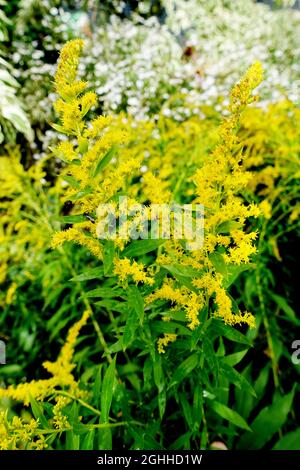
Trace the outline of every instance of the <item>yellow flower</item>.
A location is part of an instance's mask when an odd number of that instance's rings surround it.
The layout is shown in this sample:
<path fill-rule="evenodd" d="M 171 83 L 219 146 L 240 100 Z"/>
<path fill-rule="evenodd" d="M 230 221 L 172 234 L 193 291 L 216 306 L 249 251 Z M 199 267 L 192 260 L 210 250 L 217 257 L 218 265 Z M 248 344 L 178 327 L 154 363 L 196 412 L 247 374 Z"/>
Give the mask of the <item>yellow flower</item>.
<path fill-rule="evenodd" d="M 262 214 L 266 219 L 270 219 L 272 216 L 272 207 L 270 203 L 267 199 L 264 199 L 259 205 L 259 209 L 260 209 Z"/>
<path fill-rule="evenodd" d="M 70 401 L 70 399 L 66 397 L 62 396 L 58 396 L 57 398 L 56 396 L 56 403 L 53 408 L 53 424 L 55 428 L 60 430 L 64 430 L 71 427 L 68 420 L 67 416 L 63 414 L 62 410 Z"/>
<path fill-rule="evenodd" d="M 4 282 L 6 279 L 7 272 L 8 268 L 8 266 L 6 262 L 2 263 L 4 264 L 1 263 L 0 268 L 0 284 Z"/>
<path fill-rule="evenodd" d="M 76 152 L 72 143 L 67 141 L 62 142 L 52 149 L 53 153 L 59 158 L 68 162 L 70 162 L 76 159 L 78 159 L 78 155 Z"/>
<path fill-rule="evenodd" d="M 38 428 L 39 422 L 36 420 L 32 419 L 28 422 L 16 416 L 9 420 L 6 412 L 0 411 L 0 450 L 41 450 L 47 448 L 47 444 L 44 436 L 40 433 Z"/>
<path fill-rule="evenodd" d="M 61 51 L 57 69 L 55 76 L 55 80 L 56 90 L 58 94 L 62 96 L 66 100 L 71 100 L 77 97 L 85 88 L 85 83 L 81 82 L 77 83 L 77 87 L 73 85 L 76 80 L 79 58 L 79 54 L 81 53 L 84 43 L 82 39 L 77 39 L 67 42 Z"/>
<path fill-rule="evenodd" d="M 202 295 L 198 295 L 193 292 L 189 292 L 187 288 L 183 287 L 178 288 L 174 287 L 174 283 L 171 281 L 166 281 L 161 288 L 157 289 L 154 293 L 150 294 L 146 299 L 147 305 L 157 300 L 169 300 L 173 304 L 183 307 L 185 311 L 187 320 L 189 322 L 188 327 L 193 330 L 200 324 L 198 317 L 199 312 L 202 308 L 204 304 L 204 300 Z"/>
<path fill-rule="evenodd" d="M 215 303 L 217 307 L 216 316 L 222 318 L 226 324 L 232 325 L 244 323 L 248 324 L 251 328 L 255 326 L 255 320 L 252 314 L 248 312 L 242 313 L 241 312 L 237 313 L 232 313 L 232 302 L 226 291 L 222 285 L 222 275 L 212 275 L 209 273 L 205 273 L 201 278 L 193 280 L 193 285 L 200 289 L 204 289 L 210 297 L 214 294 L 215 296 Z"/>
<path fill-rule="evenodd" d="M 263 78 L 263 71 L 262 66 L 260 62 L 255 62 L 247 71 L 246 73 L 239 83 L 234 86 L 231 92 L 230 101 L 230 105 L 229 109 L 233 114 L 241 111 L 248 104 L 257 99 L 257 96 L 252 97 L 251 94 L 254 89 L 262 82 Z"/>
<path fill-rule="evenodd" d="M 161 354 L 165 353 L 165 347 L 167 347 L 169 343 L 174 342 L 178 336 L 175 334 L 164 333 L 164 337 L 163 338 L 159 338 L 157 342 L 158 348 L 158 352 Z"/>
<path fill-rule="evenodd" d="M 77 225 L 79 226 L 70 228 L 64 231 L 55 233 L 52 238 L 51 246 L 54 248 L 61 246 L 64 242 L 72 241 L 77 244 L 85 247 L 97 258 L 101 260 L 103 259 L 103 252 L 102 247 L 99 240 L 93 238 L 85 234 L 81 230 L 81 228 L 90 228 L 90 225 L 84 224 L 85 225 L 79 224 Z"/>
<path fill-rule="evenodd" d="M 152 204 L 159 204 L 166 203 L 170 202 L 171 197 L 171 193 L 168 189 L 169 181 L 164 181 L 163 176 L 160 171 L 159 176 L 154 175 L 151 171 L 147 171 L 143 177 L 143 191 L 145 198 L 149 200 Z"/>
<path fill-rule="evenodd" d="M 9 397 L 17 401 L 22 401 L 26 407 L 30 402 L 30 397 L 32 397 L 39 401 L 43 401 L 48 396 L 53 394 L 57 388 L 67 388 L 80 395 L 80 391 L 72 373 L 75 364 L 72 363 L 74 352 L 75 343 L 79 334 L 80 330 L 86 323 L 90 315 L 90 311 L 87 310 L 83 313 L 82 318 L 71 327 L 67 336 L 66 342 L 62 348 L 57 360 L 54 362 L 47 361 L 42 364 L 44 368 L 54 376 L 48 379 L 34 380 L 20 384 L 16 386 L 10 385 L 7 389 L 0 388 L 0 398 Z"/>
<path fill-rule="evenodd" d="M 193 205 L 199 203 L 205 205 L 205 228 L 203 248 L 189 251 L 176 241 L 171 229 L 171 238 L 159 251 L 154 267 L 159 270 L 161 266 L 176 264 L 194 270 L 197 283 L 206 272 L 213 281 L 212 285 L 205 283 L 199 284 L 197 292 L 166 277 L 161 286 L 145 299 L 148 304 L 157 300 L 170 301 L 174 308 L 184 310 L 189 328 L 193 330 L 199 325 L 199 313 L 206 304 L 208 295 L 215 297 L 215 313 L 230 325 L 241 322 L 253 323 L 251 314 L 233 313 L 231 301 L 219 277 L 211 255 L 217 252 L 227 264 L 248 263 L 256 251 L 255 244 L 256 232 L 247 233 L 245 229 L 249 217 L 259 217 L 260 209 L 254 204 L 246 204 L 241 194 L 250 183 L 252 175 L 244 164 L 244 157 L 238 135 L 240 119 L 247 105 L 257 98 L 251 95 L 262 79 L 262 69 L 260 63 L 255 63 L 232 89 L 227 117 L 222 120 L 218 132 L 194 118 L 179 126 L 160 117 L 155 130 L 153 125 L 134 123 L 132 118 L 122 115 L 115 119 L 99 116 L 90 123 L 86 121 L 85 115 L 96 100 L 92 92 L 84 94 L 85 84 L 76 80 L 78 57 L 82 48 L 82 41 L 67 43 L 62 52 L 56 77 L 56 88 L 60 97 L 55 106 L 62 124 L 58 129 L 77 138 L 58 148 L 67 164 L 65 173 L 73 179 L 64 194 L 64 200 L 76 200 L 74 214 L 97 213 L 95 226 L 78 223 L 68 230 L 55 234 L 52 243 L 53 247 L 61 245 L 65 240 L 86 246 L 96 256 L 102 260 L 102 243 L 98 240 L 96 227 L 102 227 L 98 208 L 107 202 L 114 207 L 119 193 L 125 193 L 130 199 L 147 205 L 147 212 L 156 203 L 169 203 L 186 189 L 186 195 Z M 154 284 L 154 277 L 150 268 L 134 260 L 116 257 L 114 261 L 114 273 L 124 283 L 130 277 L 135 283 Z M 142 217 L 136 216 L 128 219 L 113 240 L 118 252 L 129 242 L 129 230 L 142 223 Z M 203 150 L 193 144 L 200 127 L 204 135 Z M 177 142 L 184 142 L 189 161 L 178 150 Z M 216 144 L 213 151 L 207 156 L 212 142 Z M 127 236 L 123 237 L 121 231 L 126 229 Z M 148 147 L 145 153 L 145 141 Z"/>
<path fill-rule="evenodd" d="M 10 286 L 7 292 L 6 297 L 6 304 L 8 305 L 12 303 L 14 296 L 14 295 L 16 291 L 18 286 L 16 282 L 13 282 Z"/>
<path fill-rule="evenodd" d="M 121 259 L 115 259 L 114 264 L 114 274 L 117 275 L 122 282 L 126 280 L 128 276 L 131 276 L 132 278 L 137 284 L 141 282 L 149 285 L 153 285 L 154 279 L 147 275 L 145 271 L 145 267 L 140 263 L 135 262 L 137 261 L 132 261 L 126 257 Z"/>

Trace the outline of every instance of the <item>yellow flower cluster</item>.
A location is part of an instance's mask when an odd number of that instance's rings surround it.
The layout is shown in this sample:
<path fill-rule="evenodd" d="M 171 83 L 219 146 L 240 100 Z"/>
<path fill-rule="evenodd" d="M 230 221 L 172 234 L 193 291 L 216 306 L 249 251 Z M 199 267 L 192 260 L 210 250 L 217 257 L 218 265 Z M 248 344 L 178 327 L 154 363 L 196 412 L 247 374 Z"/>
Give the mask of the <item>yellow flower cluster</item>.
<path fill-rule="evenodd" d="M 246 157 L 243 163 L 245 167 L 256 170 L 248 186 L 251 193 L 264 198 L 259 206 L 263 216 L 267 219 L 271 219 L 274 210 L 284 206 L 284 211 L 297 214 L 297 207 L 299 213 L 299 198 L 295 189 L 300 176 L 299 152 L 300 148 L 300 110 L 292 103 L 288 101 L 283 101 L 278 103 L 271 104 L 265 109 L 255 108 L 245 110 L 241 120 L 240 134 L 244 144 Z M 293 216 L 290 222 L 298 218 Z"/>
<path fill-rule="evenodd" d="M 56 398 L 56 403 L 53 408 L 53 425 L 56 429 L 63 430 L 67 429 L 71 427 L 68 420 L 67 416 L 63 414 L 62 410 L 70 401 L 69 397 L 59 396 L 57 397 Z"/>
<path fill-rule="evenodd" d="M 15 291 L 16 293 L 17 287 L 18 287 L 16 282 L 13 282 L 8 289 L 6 295 L 6 299 L 5 303 L 8 305 L 10 305 L 12 302 L 14 297 Z"/>
<path fill-rule="evenodd" d="M 207 156 L 191 179 L 194 183 L 196 188 L 196 198 L 194 202 L 204 204 L 205 208 L 205 235 L 202 249 L 183 253 L 178 248 L 174 249 L 171 257 L 181 264 L 195 268 L 199 271 L 199 275 L 195 275 L 193 283 L 199 290 L 199 294 L 203 299 L 214 295 L 217 308 L 217 315 L 223 318 L 225 322 L 232 325 L 243 322 L 253 326 L 254 322 L 253 316 L 249 314 L 233 313 L 232 304 L 222 284 L 222 279 L 219 275 L 219 265 L 215 264 L 211 254 L 217 253 L 224 263 L 231 265 L 238 265 L 249 262 L 252 254 L 256 252 L 256 247 L 252 244 L 257 236 L 256 232 L 246 232 L 244 227 L 247 220 L 250 216 L 257 217 L 260 213 L 259 208 L 253 204 L 246 205 L 239 193 L 246 188 L 252 175 L 242 167 L 243 155 L 239 149 L 238 132 L 238 126 L 241 114 L 247 104 L 253 100 L 251 93 L 260 82 L 262 78 L 261 65 L 257 63 L 250 68 L 240 82 L 232 89 L 229 109 L 230 115 L 222 121 L 219 131 L 219 142 L 211 154 Z M 194 321 L 189 324 L 190 327 L 196 327 L 198 322 Z"/>
<path fill-rule="evenodd" d="M 243 313 L 232 313 L 232 302 L 226 291 L 222 286 L 222 276 L 218 274 L 214 276 L 208 273 L 198 279 L 193 280 L 193 285 L 200 289 L 204 289 L 210 297 L 211 296 L 215 295 L 215 303 L 217 307 L 216 316 L 222 318 L 226 324 L 232 325 L 237 324 L 246 323 L 251 327 L 255 327 L 255 319 L 253 315 L 248 312 Z"/>
<path fill-rule="evenodd" d="M 172 193 L 168 189 L 169 181 L 164 181 L 163 175 L 155 176 L 151 171 L 147 171 L 143 177 L 142 187 L 144 198 L 154 204 L 169 203 L 171 199 Z"/>
<path fill-rule="evenodd" d="M 177 337 L 176 334 L 165 333 L 164 336 L 164 337 L 158 339 L 157 343 L 158 347 L 158 351 L 160 354 L 165 353 L 165 347 L 167 347 L 169 343 L 173 342 L 175 341 Z"/>
<path fill-rule="evenodd" d="M 31 419 L 27 422 L 24 419 L 14 416 L 11 421 L 8 420 L 7 413 L 0 411 L 0 450 L 42 450 L 47 448 L 47 444 L 43 435 L 39 432 L 38 427 L 39 424 L 37 420 Z"/>
<path fill-rule="evenodd" d="M 131 276 L 135 283 L 144 283 L 150 285 L 154 285 L 154 279 L 148 275 L 145 270 L 145 266 L 140 264 L 125 257 L 121 259 L 116 258 L 114 262 L 114 274 L 117 275 L 122 282 L 126 280 L 128 276 Z"/>
<path fill-rule="evenodd" d="M 195 270 L 192 283 L 198 289 L 197 293 L 186 287 L 176 286 L 176 282 L 165 281 L 163 286 L 147 297 L 147 303 L 160 299 L 168 300 L 176 305 L 184 308 L 189 328 L 194 329 L 199 325 L 199 313 L 209 298 L 213 296 L 216 307 L 215 314 L 223 319 L 225 323 L 232 325 L 240 323 L 245 323 L 253 327 L 255 323 L 253 315 L 249 313 L 233 312 L 232 302 L 223 285 L 223 279 L 219 272 L 219 266 L 210 255 L 216 253 L 225 266 L 245 264 L 249 262 L 256 249 L 253 243 L 257 236 L 256 232 L 245 232 L 245 225 L 247 220 L 250 216 L 257 217 L 261 214 L 259 208 L 253 204 L 246 205 L 240 194 L 247 186 L 252 176 L 243 166 L 243 155 L 239 149 L 238 130 L 240 117 L 246 105 L 253 100 L 251 95 L 253 88 L 259 84 L 262 78 L 261 65 L 257 63 L 250 68 L 240 82 L 232 89 L 229 110 L 229 117 L 224 118 L 218 131 L 219 141 L 214 150 L 203 158 L 201 154 L 195 159 L 199 167 L 193 176 L 189 178 L 195 184 L 196 192 L 195 203 L 202 203 L 205 207 L 205 233 L 202 249 L 188 252 L 173 240 L 164 245 L 165 251 L 157 262 L 162 265 L 173 264 L 190 267 Z"/>
<path fill-rule="evenodd" d="M 83 47 L 83 40 L 75 40 L 67 43 L 65 47 L 61 50 L 60 58 L 55 76 L 55 82 L 56 90 L 61 98 L 55 103 L 55 108 L 61 118 L 65 134 L 76 135 L 83 130 L 84 126 L 82 119 L 92 106 L 96 104 L 96 93 L 89 92 L 82 96 L 82 94 L 86 88 L 87 84 L 81 81 L 76 81 L 79 55 Z"/>
<path fill-rule="evenodd" d="M 59 388 L 67 388 L 75 393 L 80 394 L 77 383 L 74 378 L 72 371 L 75 366 L 72 362 L 73 359 L 75 343 L 81 329 L 86 323 L 90 315 L 90 311 L 85 311 L 82 316 L 82 318 L 71 327 L 68 333 L 66 341 L 62 348 L 57 360 L 54 362 L 47 361 L 43 363 L 43 367 L 54 377 L 48 379 L 34 380 L 27 382 L 15 386 L 10 385 L 7 389 L 0 388 L 0 398 L 8 397 L 18 401 L 22 401 L 25 406 L 29 406 L 31 396 L 32 397 L 39 401 L 43 401 L 46 397 L 51 395 Z"/>
<path fill-rule="evenodd" d="M 71 241 L 79 245 L 84 246 L 97 258 L 101 260 L 103 259 L 103 251 L 99 241 L 92 236 L 88 230 L 91 229 L 93 230 L 95 228 L 89 223 L 81 223 L 74 227 L 70 228 L 64 231 L 57 232 L 53 235 L 51 243 L 52 248 L 60 247 L 63 243 Z M 84 233 L 85 230 L 88 234 Z"/>
<path fill-rule="evenodd" d="M 53 218 L 54 210 L 48 203 L 50 195 L 53 206 L 57 209 L 57 196 L 55 187 L 48 191 L 44 178 L 45 174 L 44 167 L 45 161 L 36 162 L 26 171 L 21 162 L 21 153 L 18 147 L 13 148 L 6 147 L 6 154 L 0 157 L 0 284 L 7 281 L 7 290 L 0 293 L 0 305 L 11 304 L 16 298 L 17 285 L 15 277 L 10 277 L 10 267 L 21 264 L 23 268 L 23 276 L 31 276 L 31 272 L 34 268 L 44 250 L 48 249 L 52 231 L 56 223 Z"/>
<path fill-rule="evenodd" d="M 233 116 L 236 116 L 241 113 L 248 104 L 252 102 L 257 100 L 258 96 L 252 96 L 253 90 L 259 86 L 262 82 L 263 76 L 262 66 L 260 62 L 256 62 L 249 68 L 247 72 L 241 80 L 233 88 L 231 92 L 229 109 Z"/>
<path fill-rule="evenodd" d="M 186 318 L 189 323 L 188 324 L 189 328 L 193 330 L 199 325 L 198 314 L 204 305 L 204 298 L 200 293 L 199 295 L 185 287 L 174 287 L 174 283 L 170 280 L 169 280 L 164 283 L 164 285 L 146 298 L 146 302 L 149 304 L 157 300 L 169 300 L 173 304 L 180 308 L 181 307 L 185 310 Z"/>
<path fill-rule="evenodd" d="M 175 307 L 184 309 L 189 328 L 193 330 L 199 325 L 199 313 L 210 297 L 214 297 L 216 308 L 215 314 L 223 318 L 226 323 L 233 324 L 243 322 L 253 326 L 254 322 L 252 315 L 232 311 L 232 304 L 219 274 L 219 267 L 211 256 L 216 253 L 225 266 L 247 264 L 256 250 L 254 243 L 257 233 L 245 229 L 249 217 L 258 217 L 261 213 L 259 207 L 252 203 L 246 204 L 242 196 L 249 186 L 252 176 L 244 164 L 244 157 L 238 136 L 240 119 L 247 105 L 257 98 L 251 95 L 262 79 L 262 69 L 260 63 L 255 63 L 231 92 L 228 117 L 223 119 L 218 130 L 207 120 L 191 119 L 179 126 L 160 117 L 155 130 L 153 124 L 134 123 L 131 118 L 122 115 L 115 119 L 100 116 L 88 124 L 83 118 L 94 103 L 93 94 L 83 94 L 87 84 L 76 80 L 78 57 L 82 47 L 82 41 L 71 41 L 63 48 L 56 76 L 56 89 L 60 98 L 55 106 L 61 118 L 61 126 L 55 126 L 60 131 L 73 136 L 72 141 L 66 142 L 53 149 L 53 153 L 65 162 L 64 176 L 69 185 L 63 197 L 74 202 L 73 214 L 91 213 L 96 223 L 77 223 L 72 228 L 54 235 L 52 246 L 60 246 L 65 240 L 86 246 L 99 260 L 103 258 L 101 242 L 97 238 L 95 227 L 101 222 L 97 209 L 100 204 L 109 203 L 115 208 L 117 194 L 126 194 L 131 201 L 146 204 L 146 211 L 155 203 L 188 202 L 205 205 L 205 232 L 203 248 L 189 251 L 174 238 L 174 232 L 159 251 L 155 269 L 164 269 L 165 265 L 179 265 L 191 270 L 194 287 L 181 286 L 177 278 L 167 273 L 162 283 L 145 299 L 148 304 L 161 300 L 170 301 Z M 135 283 L 154 284 L 152 269 L 135 260 L 120 258 L 116 255 L 114 261 L 114 273 L 126 287 L 128 277 Z M 128 236 L 123 239 L 119 233 L 114 240 L 117 254 L 130 240 Z M 128 220 L 126 230 L 138 223 L 138 217 Z M 195 140 L 200 128 L 204 137 L 197 146 Z M 177 147 L 181 140 L 189 154 L 182 156 L 182 147 Z M 214 143 L 214 150 L 210 151 Z"/>
<path fill-rule="evenodd" d="M 214 249 L 211 243 L 211 235 L 218 235 L 218 228 L 222 228 L 222 224 L 227 223 L 229 227 L 232 222 L 238 222 L 242 227 L 249 216 L 257 217 L 260 213 L 259 209 L 251 203 L 248 207 L 238 195 L 247 185 L 251 178 L 251 174 L 242 168 L 243 155 L 238 149 L 237 129 L 241 113 L 251 98 L 252 87 L 260 83 L 262 76 L 261 66 L 255 63 L 245 75 L 241 82 L 234 87 L 231 94 L 231 100 L 229 108 L 231 115 L 222 122 L 219 132 L 220 142 L 212 153 L 205 161 L 202 167 L 197 170 L 193 178 L 196 187 L 197 197 L 196 202 L 203 203 L 206 209 L 205 227 L 206 236 L 210 237 L 209 241 L 210 251 Z M 244 239 L 239 251 L 242 257 L 235 256 L 231 257 L 229 252 L 226 258 L 227 262 L 239 263 L 254 251 L 250 246 L 253 238 L 249 237 Z M 215 237 L 215 248 L 218 244 L 218 239 Z M 230 228 L 226 231 L 230 234 Z M 236 244 L 236 240 L 231 241 Z"/>
<path fill-rule="evenodd" d="M 128 152 L 119 155 L 117 151 L 118 146 L 123 145 L 127 139 L 126 123 L 119 121 L 115 124 L 111 117 L 100 116 L 89 122 L 84 119 L 90 108 L 96 104 L 95 94 L 91 92 L 84 93 L 87 83 L 77 80 L 77 72 L 79 56 L 84 43 L 80 40 L 74 40 L 67 43 L 62 49 L 55 79 L 56 91 L 60 97 L 57 101 L 55 107 L 61 121 L 60 125 L 54 125 L 55 129 L 72 136 L 72 141 L 65 141 L 51 149 L 53 154 L 64 161 L 66 165 L 62 173 L 62 178 L 70 184 L 64 192 L 63 200 L 72 200 L 74 204 L 72 215 L 82 215 L 86 213 L 91 213 L 95 219 L 95 224 L 80 223 L 65 231 L 54 234 L 52 248 L 59 246 L 67 240 L 86 247 L 95 256 L 101 260 L 103 256 L 101 244 L 97 237 L 95 228 L 100 220 L 96 214 L 98 206 L 110 202 L 117 193 L 129 186 L 129 182 L 139 170 L 142 157 L 132 158 Z"/>
<path fill-rule="evenodd" d="M 266 199 L 264 199 L 259 205 L 260 210 L 262 214 L 266 219 L 270 219 L 272 216 L 272 207 L 270 202 Z"/>

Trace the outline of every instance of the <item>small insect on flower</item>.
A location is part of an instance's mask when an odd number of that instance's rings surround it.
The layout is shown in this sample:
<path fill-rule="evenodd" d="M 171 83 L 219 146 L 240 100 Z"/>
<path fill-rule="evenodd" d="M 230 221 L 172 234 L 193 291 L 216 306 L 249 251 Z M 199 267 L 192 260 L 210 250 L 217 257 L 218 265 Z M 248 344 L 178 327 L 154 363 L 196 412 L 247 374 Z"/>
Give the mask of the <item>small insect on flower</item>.
<path fill-rule="evenodd" d="M 92 223 L 94 224 L 96 222 L 95 220 L 89 213 L 85 212 L 84 215 L 86 218 L 88 220 Z"/>

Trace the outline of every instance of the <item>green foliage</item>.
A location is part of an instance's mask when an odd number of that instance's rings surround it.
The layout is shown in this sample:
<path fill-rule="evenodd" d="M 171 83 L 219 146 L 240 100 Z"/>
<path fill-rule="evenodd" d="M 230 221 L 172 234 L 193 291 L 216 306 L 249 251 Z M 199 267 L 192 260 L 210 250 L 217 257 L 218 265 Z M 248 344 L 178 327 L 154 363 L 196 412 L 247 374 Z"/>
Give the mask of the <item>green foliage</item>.
<path fill-rule="evenodd" d="M 8 27 L 11 23 L 2 8 L 7 4 L 1 0 L 0 5 L 0 144 L 2 144 L 5 138 L 7 142 L 14 143 L 16 136 L 16 132 L 21 132 L 29 141 L 33 141 L 33 134 L 29 120 L 24 110 L 24 106 L 17 96 L 17 92 L 20 85 L 13 76 L 15 71 L 10 63 L 5 58 L 7 54 L 3 45 L 3 42 L 8 41 Z"/>

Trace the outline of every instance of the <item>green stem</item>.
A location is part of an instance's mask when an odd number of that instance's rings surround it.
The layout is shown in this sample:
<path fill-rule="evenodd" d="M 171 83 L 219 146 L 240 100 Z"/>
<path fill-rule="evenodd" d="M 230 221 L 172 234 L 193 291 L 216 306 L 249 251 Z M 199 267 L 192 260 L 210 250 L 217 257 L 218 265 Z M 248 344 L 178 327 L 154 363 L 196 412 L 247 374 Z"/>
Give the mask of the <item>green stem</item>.
<path fill-rule="evenodd" d="M 67 392 L 63 391 L 55 391 L 56 394 L 64 396 L 69 398 L 79 403 L 84 407 L 88 409 L 98 416 L 101 416 L 101 412 L 87 403 L 83 400 L 81 398 L 74 396 L 71 394 Z"/>
<path fill-rule="evenodd" d="M 100 344 L 106 355 L 108 362 L 112 364 L 112 358 L 108 346 L 106 342 L 102 331 L 96 319 L 90 303 L 87 298 L 85 292 L 82 288 L 80 283 L 76 281 L 76 285 L 80 293 L 86 308 L 91 312 L 91 316 L 92 322 L 98 338 Z M 63 248 L 64 247 L 58 247 L 59 251 L 64 255 L 66 264 L 68 267 L 73 277 L 76 277 L 77 273 L 74 271 L 73 267 L 68 258 Z"/>

